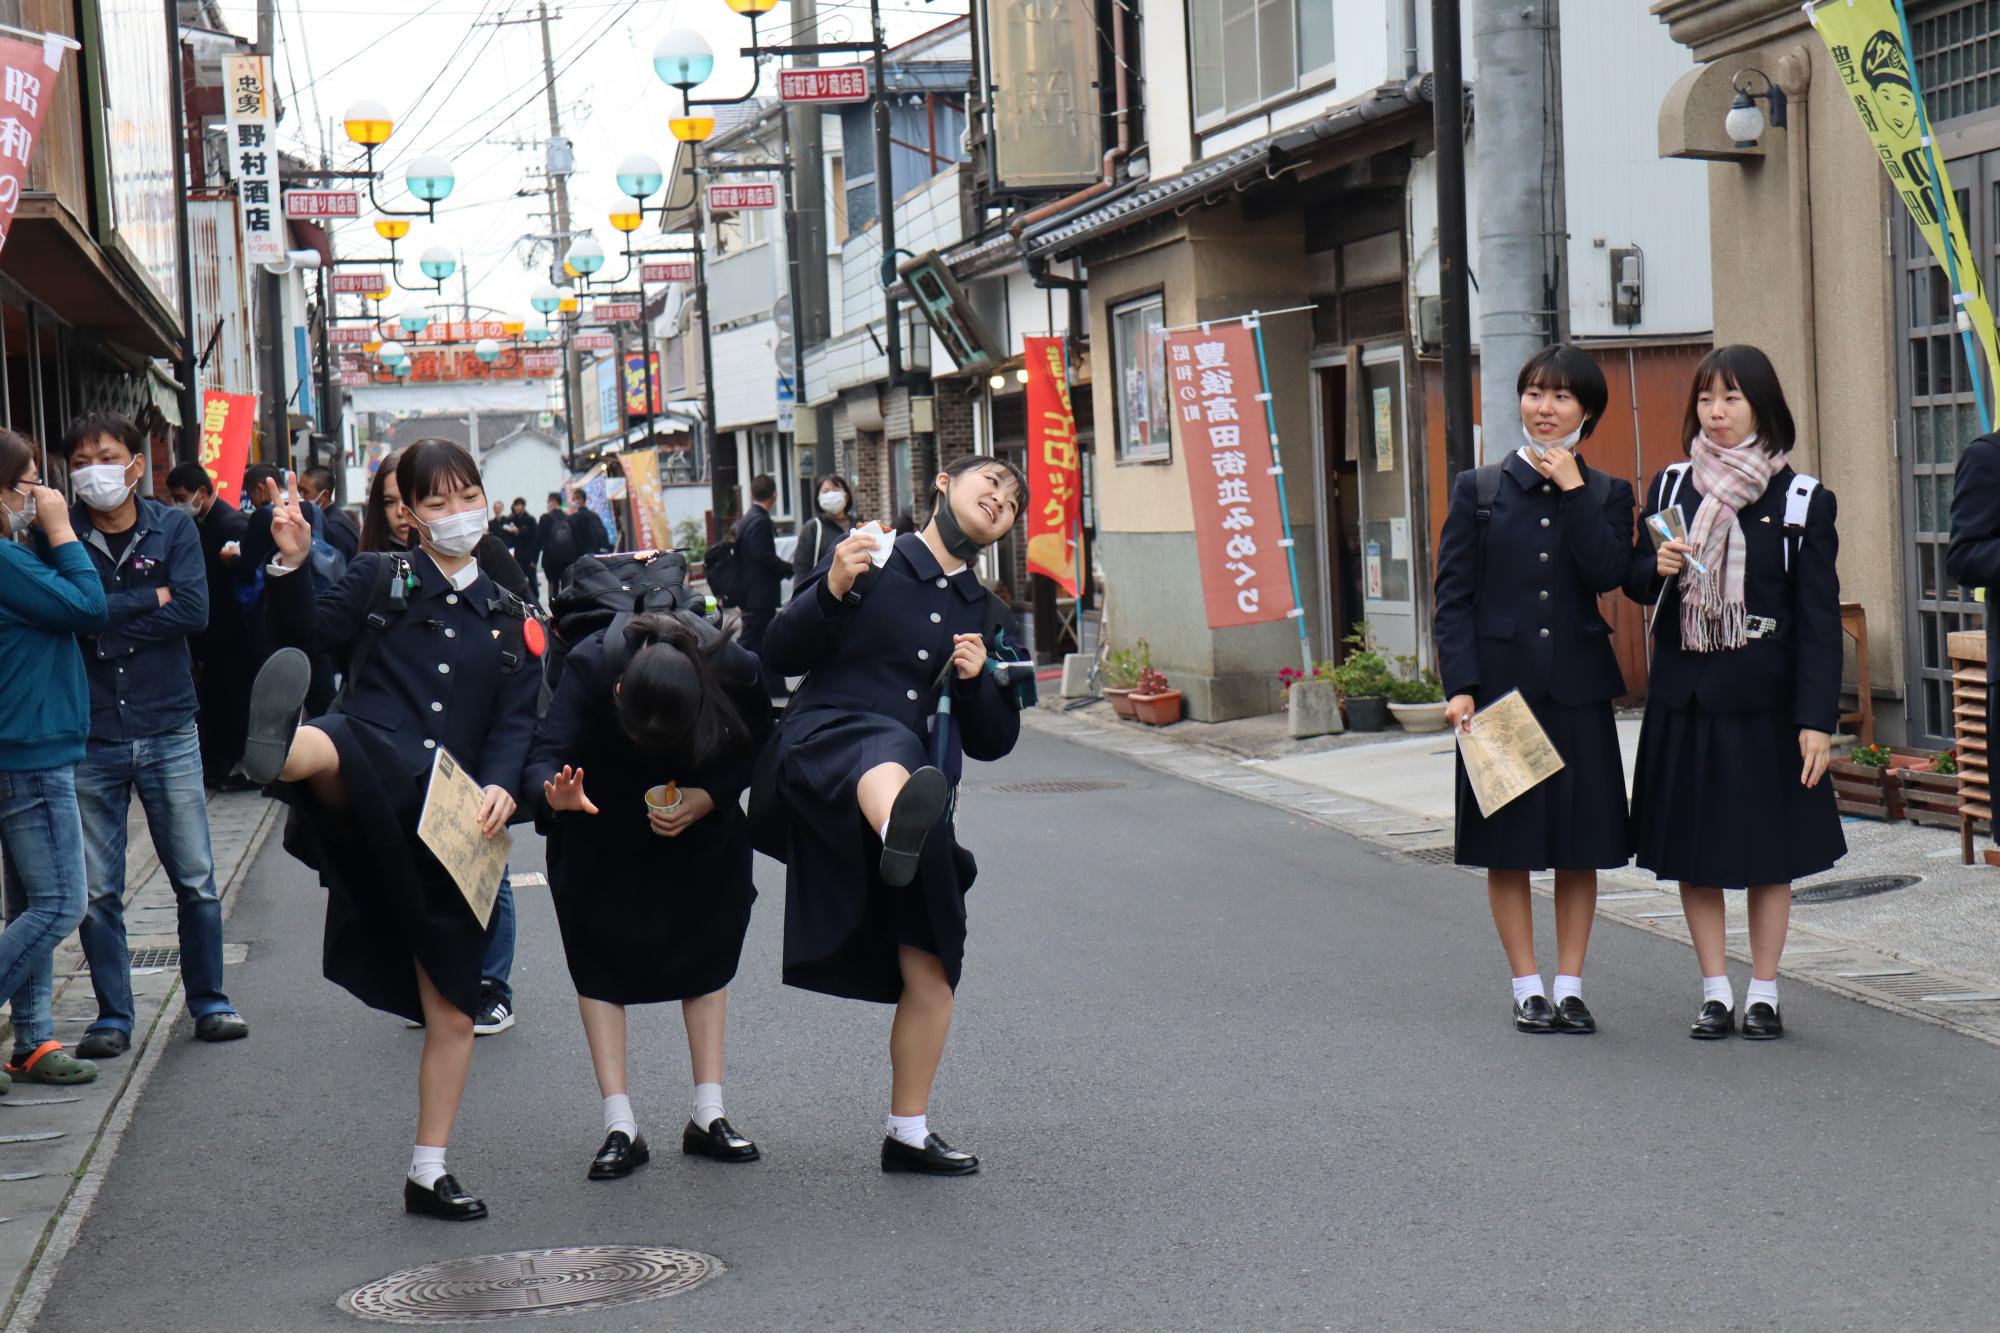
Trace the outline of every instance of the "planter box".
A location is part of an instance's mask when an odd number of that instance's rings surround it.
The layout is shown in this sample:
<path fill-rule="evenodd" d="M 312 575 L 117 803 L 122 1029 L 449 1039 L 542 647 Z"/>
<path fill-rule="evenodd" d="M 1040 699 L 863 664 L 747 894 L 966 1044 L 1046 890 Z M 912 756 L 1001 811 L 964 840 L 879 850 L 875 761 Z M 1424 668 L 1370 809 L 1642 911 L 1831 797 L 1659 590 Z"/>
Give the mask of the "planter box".
<path fill-rule="evenodd" d="M 1291 738 L 1301 739 L 1341 733 L 1344 727 L 1338 696 L 1330 682 L 1320 679 L 1295 681 L 1287 690 L 1288 731 Z"/>
<path fill-rule="evenodd" d="M 1911 770 L 1898 770 L 1896 774 L 1900 781 L 1906 817 L 1913 823 L 1933 827 L 1957 829 L 1960 823 L 1960 776 L 1955 774 L 1941 774 Z"/>
<path fill-rule="evenodd" d="M 1388 702 L 1385 696 L 1344 697 L 1343 702 L 1346 712 L 1347 729 L 1357 732 L 1378 732 L 1385 729 L 1389 718 Z"/>
<path fill-rule="evenodd" d="M 1845 759 L 1831 762 L 1829 773 L 1834 785 L 1838 809 L 1841 813 L 1899 822 L 1905 817 L 1903 785 L 1898 774 L 1892 770 L 1857 764 Z"/>
<path fill-rule="evenodd" d="M 1413 733 L 1432 733 L 1445 731 L 1447 702 L 1441 700 L 1433 703 L 1405 704 L 1390 702 L 1389 710 L 1404 730 Z"/>
<path fill-rule="evenodd" d="M 1105 697 L 1111 704 L 1117 716 L 1129 720 L 1137 718 L 1131 699 L 1133 691 L 1129 688 L 1107 687 L 1103 692 Z"/>
<path fill-rule="evenodd" d="M 1178 690 L 1169 690 L 1156 694 L 1130 694 L 1129 701 L 1138 720 L 1149 725 L 1158 726 L 1171 725 L 1181 720 L 1183 693 Z"/>

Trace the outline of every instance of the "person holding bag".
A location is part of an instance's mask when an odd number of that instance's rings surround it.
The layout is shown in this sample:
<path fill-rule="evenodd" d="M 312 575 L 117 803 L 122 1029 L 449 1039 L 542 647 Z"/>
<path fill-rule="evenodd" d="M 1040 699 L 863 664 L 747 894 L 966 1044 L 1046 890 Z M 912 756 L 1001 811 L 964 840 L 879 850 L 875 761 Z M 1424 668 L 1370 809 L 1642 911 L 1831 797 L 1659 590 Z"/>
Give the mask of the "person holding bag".
<path fill-rule="evenodd" d="M 1703 979 L 1702 1003 L 1689 1035 L 1705 1041 L 1736 1031 L 1736 1000 L 1727 972 L 1724 890 L 1747 885 L 1752 974 L 1740 1026 L 1745 1039 L 1770 1040 L 1783 1034 L 1776 978 L 1789 923 L 1791 881 L 1830 869 L 1847 851 L 1833 790 L 1825 779 L 1839 713 L 1842 661 L 1835 496 L 1789 463 L 1796 430 L 1776 372 L 1761 349 L 1739 344 L 1716 349 L 1701 361 L 1690 388 L 1683 429 L 1690 461 L 1664 469 L 1651 484 L 1644 518 L 1672 509 L 1681 514 L 1687 540 L 1639 539 L 1632 553 L 1627 595 L 1654 609 L 1652 671 L 1635 772 L 1634 825 L 1638 865 L 1677 882 Z"/>

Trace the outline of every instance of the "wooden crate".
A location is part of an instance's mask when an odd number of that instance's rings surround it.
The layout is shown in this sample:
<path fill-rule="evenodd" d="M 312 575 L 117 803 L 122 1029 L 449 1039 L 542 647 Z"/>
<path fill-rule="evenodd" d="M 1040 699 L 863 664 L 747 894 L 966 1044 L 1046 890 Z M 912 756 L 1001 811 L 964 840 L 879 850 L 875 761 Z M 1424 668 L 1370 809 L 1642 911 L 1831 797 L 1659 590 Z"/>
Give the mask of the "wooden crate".
<path fill-rule="evenodd" d="M 1962 858 L 1965 865 L 1974 863 L 1975 836 L 1982 824 L 1989 832 L 1993 825 L 1987 709 L 1987 646 L 1984 631 L 1958 631 L 1948 636 L 1948 653 L 1952 664 L 1954 733 L 1960 771 L 1958 792 Z M 1991 849 L 1986 854 L 1987 863 L 2000 865 L 2000 859 Z"/>
<path fill-rule="evenodd" d="M 1845 760 L 1836 760 L 1830 766 L 1829 772 L 1835 789 L 1838 809 L 1841 813 L 1894 822 L 1905 818 L 1904 792 L 1898 775 L 1886 768 L 1858 764 Z"/>

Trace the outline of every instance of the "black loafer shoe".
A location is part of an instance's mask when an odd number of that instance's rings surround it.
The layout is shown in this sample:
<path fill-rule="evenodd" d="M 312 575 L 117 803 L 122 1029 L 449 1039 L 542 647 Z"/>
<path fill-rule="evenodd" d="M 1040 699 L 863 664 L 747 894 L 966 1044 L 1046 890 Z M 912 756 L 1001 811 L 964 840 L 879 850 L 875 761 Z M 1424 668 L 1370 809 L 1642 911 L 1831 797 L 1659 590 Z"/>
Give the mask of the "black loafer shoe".
<path fill-rule="evenodd" d="M 429 1190 L 406 1177 L 404 1185 L 404 1205 L 406 1213 L 418 1214 L 449 1221 L 466 1221 L 482 1219 L 488 1216 L 488 1209 L 482 1200 L 466 1193 L 450 1174 L 445 1174 Z"/>
<path fill-rule="evenodd" d="M 588 1178 L 592 1180 L 609 1180 L 622 1178 L 650 1160 L 650 1151 L 643 1135 L 633 1138 L 618 1130 L 610 1133 L 589 1167 Z"/>
<path fill-rule="evenodd" d="M 1757 1002 L 1746 1006 L 1742 1024 L 1742 1035 L 1745 1040 L 1773 1040 L 1782 1037 L 1784 1029 L 1778 1009 L 1766 1002 Z"/>
<path fill-rule="evenodd" d="M 928 766 L 914 771 L 894 802 L 884 839 L 880 867 L 881 879 L 891 887 L 905 887 L 916 878 L 922 846 L 945 812 L 950 796 L 948 781 L 940 770 Z"/>
<path fill-rule="evenodd" d="M 1523 1033 L 1544 1034 L 1556 1031 L 1555 1011 L 1545 996 L 1535 995 L 1515 1004 L 1513 1012 L 1515 1027 Z"/>
<path fill-rule="evenodd" d="M 243 1039 L 249 1035 L 249 1028 L 246 1021 L 237 1013 L 232 1011 L 222 1011 L 197 1018 L 195 1029 L 197 1038 L 205 1042 L 216 1043 Z"/>
<path fill-rule="evenodd" d="M 89 1030 L 78 1043 L 75 1052 L 79 1058 L 97 1060 L 122 1056 L 130 1047 L 130 1037 L 124 1030 L 104 1028 Z"/>
<path fill-rule="evenodd" d="M 912 1173 L 954 1176 L 971 1175 L 979 1170 L 979 1161 L 975 1156 L 952 1148 L 933 1132 L 928 1135 L 922 1149 L 913 1148 L 890 1136 L 885 1136 L 881 1157 L 882 1170 L 886 1173 Z"/>
<path fill-rule="evenodd" d="M 1717 1040 L 1731 1035 L 1735 1029 L 1734 1011 L 1719 1001 L 1705 1001 L 1697 1018 L 1690 1027 L 1689 1035 L 1696 1040 Z"/>
<path fill-rule="evenodd" d="M 761 1155 L 755 1143 L 737 1133 L 725 1118 L 717 1117 L 704 1131 L 690 1119 L 684 1130 L 681 1149 L 685 1155 L 702 1156 L 725 1162 L 748 1162 L 758 1160 Z"/>
<path fill-rule="evenodd" d="M 311 684 L 311 664 L 306 654 L 295 648 L 283 648 L 274 653 L 261 668 L 251 688 L 248 706 L 248 723 L 242 766 L 245 776 L 260 787 L 278 779 L 300 721 L 300 712 Z"/>
<path fill-rule="evenodd" d="M 1579 996 L 1568 996 L 1554 1006 L 1553 1028 L 1558 1032 L 1581 1034 L 1596 1033 L 1597 1026 L 1593 1016 Z"/>

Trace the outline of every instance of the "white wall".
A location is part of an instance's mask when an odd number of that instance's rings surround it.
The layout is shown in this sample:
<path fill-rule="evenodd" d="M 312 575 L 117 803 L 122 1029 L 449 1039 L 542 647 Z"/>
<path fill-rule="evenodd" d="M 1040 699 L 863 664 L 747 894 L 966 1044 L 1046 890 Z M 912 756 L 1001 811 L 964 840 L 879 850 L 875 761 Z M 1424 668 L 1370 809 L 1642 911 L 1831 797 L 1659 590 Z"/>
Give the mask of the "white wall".
<path fill-rule="evenodd" d="M 559 489 L 566 475 L 563 451 L 552 441 L 538 437 L 523 436 L 491 451 L 481 461 L 482 478 L 489 500 L 510 501 L 517 496 L 526 498 L 532 513 L 540 513 L 545 506 L 545 497 L 550 492 Z"/>
<path fill-rule="evenodd" d="M 1149 142 L 1151 179 L 1159 180 L 1178 174 L 1194 163 L 1191 111 L 1191 90 L 1187 48 L 1187 0 L 1141 0 L 1141 47 L 1144 84 L 1133 91 L 1145 102 L 1146 135 Z"/>
<path fill-rule="evenodd" d="M 715 334 L 712 341 L 715 364 L 715 397 L 718 427 L 724 430 L 776 420 L 776 324 L 768 319 L 752 325 Z"/>

